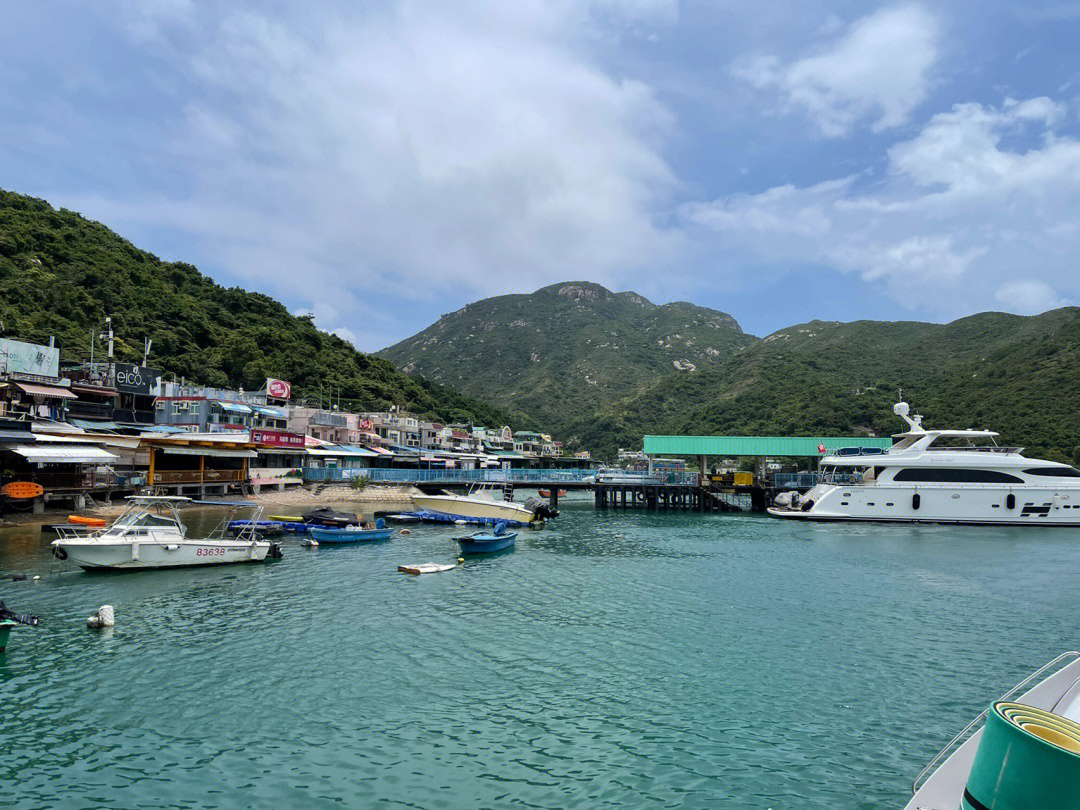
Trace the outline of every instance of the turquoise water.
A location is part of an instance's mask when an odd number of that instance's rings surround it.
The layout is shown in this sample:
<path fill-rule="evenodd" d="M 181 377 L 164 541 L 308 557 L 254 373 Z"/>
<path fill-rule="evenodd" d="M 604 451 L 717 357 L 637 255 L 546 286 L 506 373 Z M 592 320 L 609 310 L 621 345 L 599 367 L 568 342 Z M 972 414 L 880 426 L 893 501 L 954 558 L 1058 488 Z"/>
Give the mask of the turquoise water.
<path fill-rule="evenodd" d="M 1065 530 L 976 529 L 800 525 L 754 516 L 596 511 L 587 503 L 564 503 L 563 517 L 541 532 L 523 531 L 513 552 L 469 561 L 450 573 L 414 578 L 395 572 L 397 563 L 454 560 L 449 530 L 413 526 L 414 534 L 377 545 L 306 550 L 286 539 L 284 560 L 272 564 L 122 575 L 91 575 L 52 561 L 37 530 L 4 530 L 0 538 L 0 597 L 17 610 L 42 614 L 42 628 L 16 630 L 0 663 L 2 807 L 303 807 L 542 808 L 593 807 L 902 808 L 914 774 L 944 742 L 996 695 L 1053 656 L 1080 643 L 1080 532 Z M 86 630 L 84 618 L 105 602 L 116 606 L 118 626 L 109 634 Z M 10 582 L 11 573 L 42 574 L 41 582 Z M 205 513 L 192 521 L 193 530 L 213 520 Z"/>

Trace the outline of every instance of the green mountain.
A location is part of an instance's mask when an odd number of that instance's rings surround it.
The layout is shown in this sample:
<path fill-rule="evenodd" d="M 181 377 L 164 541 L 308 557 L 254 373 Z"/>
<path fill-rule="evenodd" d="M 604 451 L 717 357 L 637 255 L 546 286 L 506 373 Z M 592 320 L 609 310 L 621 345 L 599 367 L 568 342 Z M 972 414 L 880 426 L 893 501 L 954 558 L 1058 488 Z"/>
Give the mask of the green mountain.
<path fill-rule="evenodd" d="M 597 285 L 577 282 L 555 285 L 531 294 L 486 299 L 445 317 L 418 335 L 381 352 L 401 367 L 528 413 L 563 437 L 610 458 L 618 447 L 639 447 L 644 433 L 797 435 L 858 433 L 891 434 L 903 426 L 890 410 L 900 388 L 930 426 L 990 428 L 1001 432 L 1003 441 L 1027 446 L 1031 454 L 1080 462 L 1080 308 L 1065 308 L 1030 317 L 987 312 L 945 324 L 910 322 L 812 322 L 787 328 L 761 339 L 744 335 L 730 316 L 688 304 L 653 305 L 633 293 L 613 293 Z"/>
<path fill-rule="evenodd" d="M 165 262 L 131 244 L 101 224 L 34 198 L 0 190 L 0 319 L 4 336 L 42 343 L 54 336 L 66 360 L 87 360 L 91 330 L 99 331 L 107 314 L 112 317 L 118 360 L 141 362 L 143 336 L 153 338 L 150 365 L 200 383 L 258 390 L 269 376 L 292 381 L 295 397 L 315 399 L 322 391 L 352 408 L 383 409 L 394 403 L 430 417 L 499 425 L 515 416 L 422 378 L 398 372 L 388 360 L 356 351 L 348 342 L 317 329 L 310 319 L 291 315 L 282 304 L 264 295 L 219 286 L 189 264 Z"/>
<path fill-rule="evenodd" d="M 632 292 L 615 293 L 591 282 L 567 282 L 546 287 L 531 294 L 507 295 L 478 301 L 440 319 L 421 333 L 379 352 L 403 369 L 526 414 L 562 437 L 565 427 L 585 413 L 597 413 L 668 373 L 689 374 L 723 366 L 739 349 L 753 342 L 730 315 L 684 302 L 656 305 Z M 599 435 L 590 434 L 585 446 L 602 441 Z"/>
<path fill-rule="evenodd" d="M 900 389 L 930 427 L 987 428 L 1001 432 L 1003 442 L 1026 446 L 1031 455 L 1080 462 L 1080 382 L 1080 308 L 1065 308 L 1030 317 L 985 312 L 946 324 L 864 321 L 845 323 L 815 321 L 781 330 L 757 342 L 720 366 L 689 375 L 667 375 L 639 392 L 566 426 L 567 432 L 609 450 L 615 445 L 639 446 L 643 433 L 751 434 L 770 435 L 869 433 L 885 435 L 900 431 L 902 424 L 890 411 Z"/>

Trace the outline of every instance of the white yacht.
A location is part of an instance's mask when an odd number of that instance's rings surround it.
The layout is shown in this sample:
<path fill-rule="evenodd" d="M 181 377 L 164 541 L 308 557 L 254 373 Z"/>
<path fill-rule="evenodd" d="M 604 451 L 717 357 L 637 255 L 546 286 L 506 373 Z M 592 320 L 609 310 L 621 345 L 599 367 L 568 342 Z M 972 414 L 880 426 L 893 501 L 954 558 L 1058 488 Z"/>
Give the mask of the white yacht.
<path fill-rule="evenodd" d="M 180 519 L 177 508 L 191 502 L 191 498 L 168 496 L 130 496 L 130 506 L 117 520 L 102 530 L 88 534 L 66 533 L 52 543 L 53 554 L 63 560 L 70 559 L 85 570 L 133 570 L 198 566 L 230 563 L 263 561 L 269 556 L 280 557 L 277 545 L 263 540 L 253 531 L 262 506 L 242 504 L 237 505 L 256 510 L 256 514 L 234 538 L 227 538 L 225 534 L 233 514 L 229 514 L 208 537 L 196 539 L 187 537 L 187 528 Z"/>
<path fill-rule="evenodd" d="M 1024 457 L 1022 448 L 998 446 L 997 433 L 987 430 L 929 430 L 923 427 L 920 415 L 910 416 L 908 403 L 898 402 L 893 411 L 907 423 L 908 431 L 893 436 L 897 443 L 887 450 L 850 448 L 835 451 L 821 460 L 822 481 L 802 496 L 795 492 L 780 494 L 768 514 L 779 517 L 808 520 L 884 521 L 980 524 L 1080 526 L 1080 472 L 1069 465 Z"/>

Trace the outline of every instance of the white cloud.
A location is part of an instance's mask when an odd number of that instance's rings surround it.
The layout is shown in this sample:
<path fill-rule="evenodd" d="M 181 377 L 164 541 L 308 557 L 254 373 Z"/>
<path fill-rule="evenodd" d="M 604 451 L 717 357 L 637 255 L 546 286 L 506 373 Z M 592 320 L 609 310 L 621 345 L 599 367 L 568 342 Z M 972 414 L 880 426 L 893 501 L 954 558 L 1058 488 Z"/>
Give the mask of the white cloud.
<path fill-rule="evenodd" d="M 873 116 L 872 129 L 877 132 L 905 123 L 914 109 L 926 98 L 931 78 L 931 70 L 938 58 L 941 24 L 923 6 L 915 4 L 881 9 L 853 23 L 842 35 L 828 43 L 817 53 L 786 64 L 774 55 L 761 56 L 733 65 L 734 73 L 759 88 L 775 90 L 780 93 L 787 107 L 803 109 L 826 136 L 834 137 L 847 134 L 862 120 Z"/>
<path fill-rule="evenodd" d="M 1036 280 L 1023 280 L 1005 283 L 995 292 L 995 299 L 1012 311 L 1027 314 L 1033 314 L 1070 305 L 1070 302 L 1062 298 L 1046 283 Z"/>
<path fill-rule="evenodd" d="M 1080 140 L 1055 134 L 1051 126 L 1062 119 L 1064 108 L 1048 98 L 1008 102 L 999 109 L 966 103 L 933 117 L 915 137 L 888 150 L 888 175 L 881 181 L 858 175 L 807 187 L 781 186 L 753 195 L 736 195 L 683 208 L 684 217 L 717 233 L 715 248 L 740 263 L 822 265 L 858 273 L 865 281 L 879 283 L 903 306 L 949 317 L 992 305 L 993 299 L 1015 311 L 1030 312 L 1064 304 L 1056 289 L 1076 290 L 1075 255 L 1080 246 Z M 1023 282 L 1013 281 L 1020 272 L 1032 278 Z"/>
<path fill-rule="evenodd" d="M 139 200 L 59 196 L 120 228 L 133 221 L 187 230 L 203 239 L 203 250 L 246 283 L 299 302 L 324 300 L 333 289 L 359 300 L 371 288 L 412 300 L 484 295 L 537 286 L 575 276 L 607 282 L 671 256 L 680 236 L 657 221 L 679 184 L 663 155 L 675 121 L 648 85 L 631 78 L 610 76 L 575 39 L 586 15 L 593 24 L 661 25 L 678 18 L 675 0 L 598 0 L 591 4 L 528 2 L 509 6 L 481 1 L 452 5 L 401 3 L 371 11 L 271 17 L 256 7 L 225 5 L 220 15 L 203 6 L 194 39 L 185 3 L 175 0 L 140 16 L 134 39 L 154 49 L 188 84 L 160 161 L 184 167 L 182 193 L 158 193 Z M 317 317 L 331 329 L 354 328 L 358 310 L 338 299 L 334 318 Z"/>

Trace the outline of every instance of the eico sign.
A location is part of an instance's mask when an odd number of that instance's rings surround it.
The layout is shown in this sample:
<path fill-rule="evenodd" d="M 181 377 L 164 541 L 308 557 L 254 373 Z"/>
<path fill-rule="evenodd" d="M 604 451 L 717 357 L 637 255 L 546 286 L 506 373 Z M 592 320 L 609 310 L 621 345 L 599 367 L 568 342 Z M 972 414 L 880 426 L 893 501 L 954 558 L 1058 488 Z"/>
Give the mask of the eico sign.
<path fill-rule="evenodd" d="M 159 383 L 162 372 L 157 370 L 130 364 L 115 363 L 115 387 L 119 392 L 148 396 L 153 394 Z"/>
<path fill-rule="evenodd" d="M 291 386 L 289 382 L 272 378 L 268 378 L 266 384 L 268 398 L 283 400 L 288 400 L 291 396 Z"/>

